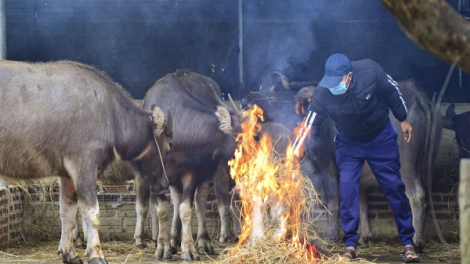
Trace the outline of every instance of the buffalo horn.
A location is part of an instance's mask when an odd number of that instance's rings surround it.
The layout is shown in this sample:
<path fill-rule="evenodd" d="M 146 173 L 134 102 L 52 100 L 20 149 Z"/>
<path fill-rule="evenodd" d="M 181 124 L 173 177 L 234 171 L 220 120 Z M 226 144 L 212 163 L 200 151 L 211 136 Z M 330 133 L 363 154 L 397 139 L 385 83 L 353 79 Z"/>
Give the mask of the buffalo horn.
<path fill-rule="evenodd" d="M 273 73 L 279 75 L 279 77 L 281 80 L 282 84 L 285 89 L 290 90 L 290 87 L 288 78 L 279 72 L 277 71 L 273 71 Z"/>
<path fill-rule="evenodd" d="M 228 97 L 231 104 L 235 113 L 239 119 L 242 119 L 243 115 L 242 114 L 236 106 L 230 94 L 228 94 Z"/>

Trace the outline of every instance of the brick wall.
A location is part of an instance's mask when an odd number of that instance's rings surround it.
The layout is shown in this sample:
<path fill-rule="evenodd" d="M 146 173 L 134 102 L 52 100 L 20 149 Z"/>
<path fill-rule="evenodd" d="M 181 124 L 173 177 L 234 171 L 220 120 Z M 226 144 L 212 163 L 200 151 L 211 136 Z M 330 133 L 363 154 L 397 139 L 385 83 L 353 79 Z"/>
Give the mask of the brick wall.
<path fill-rule="evenodd" d="M 108 186 L 99 186 L 100 215 L 101 223 L 100 236 L 103 241 L 132 241 L 136 218 L 135 209 L 135 194 L 132 186 Z M 39 201 L 27 202 L 24 207 L 23 227 L 28 236 L 51 240 L 60 238 L 60 224 L 58 198 L 56 194 L 52 195 L 53 201 L 46 197 L 47 202 Z M 459 233 L 458 216 L 457 190 L 453 184 L 436 184 L 441 187 L 434 186 L 435 191 L 433 198 L 436 215 L 445 237 L 450 241 L 456 241 Z M 387 241 L 397 239 L 397 233 L 392 214 L 384 195 L 377 188 L 368 194 L 369 208 L 369 218 L 374 238 Z M 216 198 L 213 191 L 211 191 L 206 211 L 208 232 L 214 239 L 219 232 L 220 224 L 218 217 Z M 327 211 L 320 209 L 316 210 L 321 215 L 315 223 L 320 233 L 327 228 Z M 426 239 L 437 239 L 436 232 L 429 214 L 425 232 Z M 145 224 L 147 238 L 150 239 L 150 217 L 147 217 Z M 197 229 L 196 219 L 193 213 L 193 234 Z M 78 222 L 81 226 L 81 218 Z"/>
<path fill-rule="evenodd" d="M 19 241 L 21 228 L 25 229 L 27 235 L 49 239 L 56 239 L 60 237 L 59 198 L 57 186 L 46 190 L 38 188 L 29 188 L 28 202 L 23 203 L 21 196 L 21 191 L 10 188 L 9 192 L 4 187 L 0 192 L 0 247 Z M 457 187 L 458 179 L 458 150 L 454 137 L 454 132 L 444 129 L 438 154 L 437 166 L 433 179 L 433 199 L 439 223 L 446 237 L 454 240 L 459 232 L 458 225 Z M 113 186 L 97 186 L 100 205 L 102 226 L 100 232 L 101 237 L 104 241 L 109 240 L 132 240 L 135 222 L 135 194 L 133 185 Z M 383 238 L 396 238 L 396 229 L 391 212 L 385 199 L 379 190 L 373 190 L 369 195 L 369 215 L 374 235 Z M 217 204 L 214 193 L 211 191 L 206 212 L 208 220 L 209 233 L 215 236 L 218 232 L 220 224 L 218 220 Z M 320 230 L 325 230 L 327 221 L 326 212 L 320 210 L 321 216 L 315 224 Z M 426 228 L 426 237 L 435 237 L 435 228 L 429 216 Z M 470 110 L 470 104 L 456 104 L 456 113 Z M 442 104 L 441 109 L 443 115 L 448 104 Z M 193 229 L 196 232 L 196 220 L 194 216 Z M 146 230 L 149 230 L 149 220 L 146 219 Z"/>
<path fill-rule="evenodd" d="M 97 186 L 97 190 L 100 207 L 100 218 L 101 222 L 100 237 L 103 241 L 124 240 L 133 240 L 134 231 L 136 220 L 135 204 L 136 196 L 133 184 L 127 185 L 101 185 Z M 59 197 L 57 188 L 45 196 L 40 187 L 29 188 L 31 195 L 31 201 L 24 204 L 24 229 L 33 236 L 45 239 L 56 239 L 60 237 L 60 232 Z M 208 219 L 207 225 L 211 233 L 212 232 L 219 229 L 216 197 L 212 188 L 208 200 L 206 215 Z M 145 223 L 147 238 L 150 238 L 150 213 Z M 195 215 L 193 215 L 193 230 L 195 231 L 197 227 Z M 78 222 L 81 228 L 82 221 L 80 215 Z M 170 212 L 174 211 L 171 204 L 170 206 Z M 170 195 L 167 195 L 168 200 Z M 47 223 L 47 225 L 40 224 Z"/>
<path fill-rule="evenodd" d="M 0 197 L 2 212 L 0 216 L 1 229 L 0 238 L 0 245 L 4 247 L 20 241 L 21 237 L 20 232 L 23 228 L 24 236 L 50 240 L 59 240 L 61 224 L 59 214 L 59 206 L 57 189 L 47 195 L 42 194 L 40 189 L 30 188 L 33 193 L 32 197 L 41 197 L 42 201 L 34 198 L 30 201 L 23 203 L 24 199 L 20 199 L 21 193 L 17 191 L 8 193 L 4 190 L 0 192 Z M 104 241 L 132 241 L 136 218 L 135 209 L 135 194 L 133 186 L 108 186 L 99 186 L 100 216 L 101 221 L 100 238 Z M 456 188 L 450 184 L 438 184 L 441 188 L 434 187 L 435 191 L 433 197 L 436 215 L 445 237 L 450 241 L 456 241 L 459 233 L 457 194 Z M 397 233 L 392 214 L 387 202 L 380 190 L 372 190 L 369 194 L 369 219 L 375 240 L 389 241 L 397 239 Z M 216 199 L 213 191 L 211 191 L 206 211 L 208 231 L 212 238 L 216 237 L 219 232 L 220 224 L 218 217 Z M 321 215 L 314 223 L 321 234 L 327 228 L 327 214 L 325 210 L 317 209 Z M 430 216 L 426 224 L 425 235 L 426 239 L 437 239 L 436 232 Z M 145 223 L 146 237 L 150 240 L 150 219 L 148 216 Z M 197 229 L 196 217 L 193 214 L 193 234 Z M 41 194 L 34 195 L 34 190 Z M 77 222 L 81 225 L 81 219 Z"/>
<path fill-rule="evenodd" d="M 22 191 L 16 188 L 12 188 L 0 187 L 0 249 L 3 249 L 17 243 L 21 240 L 21 233 L 22 223 L 24 219 L 24 206 L 22 197 L 23 197 Z"/>

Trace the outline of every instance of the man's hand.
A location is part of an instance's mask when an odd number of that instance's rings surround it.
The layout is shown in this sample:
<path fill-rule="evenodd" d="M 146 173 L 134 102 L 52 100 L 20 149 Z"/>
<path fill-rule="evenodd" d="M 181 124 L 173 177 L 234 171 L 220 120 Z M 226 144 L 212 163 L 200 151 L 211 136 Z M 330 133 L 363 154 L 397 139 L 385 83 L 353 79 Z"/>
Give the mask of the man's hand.
<path fill-rule="evenodd" d="M 400 123 L 401 127 L 404 137 L 405 140 L 409 143 L 412 137 L 412 127 L 410 123 L 406 120 Z"/>

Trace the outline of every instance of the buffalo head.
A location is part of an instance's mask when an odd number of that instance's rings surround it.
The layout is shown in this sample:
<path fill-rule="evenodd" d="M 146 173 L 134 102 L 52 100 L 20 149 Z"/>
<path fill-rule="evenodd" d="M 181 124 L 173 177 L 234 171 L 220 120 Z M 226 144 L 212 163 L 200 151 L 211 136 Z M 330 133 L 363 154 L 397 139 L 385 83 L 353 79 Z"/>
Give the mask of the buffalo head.
<path fill-rule="evenodd" d="M 303 101 L 298 101 L 297 94 L 299 90 L 304 87 L 314 85 L 310 82 L 292 82 L 285 76 L 278 72 L 275 71 L 262 77 L 259 90 L 257 91 L 253 91 L 242 99 L 242 108 L 250 108 L 256 103 L 264 112 L 264 117 L 266 122 L 277 122 L 282 124 L 292 130 L 303 118 L 303 114 L 301 110 L 299 112 L 299 104 Z"/>

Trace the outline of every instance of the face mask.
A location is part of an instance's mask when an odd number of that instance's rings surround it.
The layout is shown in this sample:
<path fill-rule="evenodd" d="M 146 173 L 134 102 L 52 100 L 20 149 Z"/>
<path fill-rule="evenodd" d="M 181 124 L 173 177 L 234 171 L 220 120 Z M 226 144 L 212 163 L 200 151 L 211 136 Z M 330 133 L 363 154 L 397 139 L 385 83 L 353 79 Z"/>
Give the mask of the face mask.
<path fill-rule="evenodd" d="M 339 95 L 344 94 L 347 90 L 346 84 L 349 78 L 349 75 L 348 77 L 344 82 L 340 82 L 337 86 L 332 88 L 328 88 L 333 95 Z"/>

